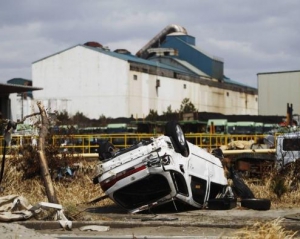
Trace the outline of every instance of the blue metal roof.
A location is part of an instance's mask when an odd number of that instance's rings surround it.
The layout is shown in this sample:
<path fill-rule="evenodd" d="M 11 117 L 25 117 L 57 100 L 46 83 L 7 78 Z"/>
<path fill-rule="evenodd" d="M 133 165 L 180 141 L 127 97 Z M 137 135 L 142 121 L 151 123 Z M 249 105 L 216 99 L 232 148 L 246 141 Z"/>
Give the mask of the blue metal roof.
<path fill-rule="evenodd" d="M 225 76 L 224 75 L 223 81 L 226 83 L 230 84 L 237 85 L 253 89 L 257 90 L 257 88 L 249 86 L 233 80 Z"/>
<path fill-rule="evenodd" d="M 114 57 L 130 62 L 134 62 L 160 68 L 167 69 L 172 71 L 189 75 L 199 76 L 202 69 L 195 66 L 200 70 L 198 71 L 197 71 L 191 67 L 190 62 L 185 60 L 180 57 L 179 58 L 178 62 L 179 62 L 187 68 L 186 70 L 168 65 L 154 60 L 149 59 L 149 60 L 137 57 L 137 56 L 130 54 L 123 54 L 111 51 L 101 48 L 90 47 L 85 45 L 79 44 L 74 46 L 73 46 L 43 58 L 32 63 L 35 63 L 51 57 L 58 54 L 62 53 L 71 49 L 79 46 L 108 55 Z M 185 42 L 180 39 L 176 39 L 178 40 L 183 44 L 184 44 L 193 51 L 200 53 L 207 59 L 213 59 L 205 53 L 198 49 L 193 45 Z M 223 75 L 223 79 L 225 83 L 242 86 L 254 89 L 256 89 L 256 88 L 248 86 L 239 82 L 231 80 L 231 79 Z M 186 64 L 182 63 L 186 62 Z"/>
<path fill-rule="evenodd" d="M 118 58 L 125 61 L 134 62 L 147 65 L 161 68 L 170 70 L 176 72 L 191 75 L 191 72 L 186 70 L 180 69 L 177 68 L 169 65 L 154 61 L 143 59 L 131 54 L 125 54 L 119 53 L 104 49 L 105 48 L 92 47 L 81 44 L 77 44 L 79 45 L 76 45 L 48 56 L 38 60 L 32 63 L 35 63 L 51 57 L 58 54 L 62 53 L 71 49 L 79 46 L 108 55 L 114 57 Z"/>
<path fill-rule="evenodd" d="M 187 62 L 193 65 L 206 74 L 214 78 L 221 80 L 223 77 L 223 61 L 218 58 L 212 57 L 204 53 L 197 48 L 192 44 L 186 41 L 182 37 L 175 35 L 168 35 L 165 41 L 161 45 L 160 47 L 177 49 L 179 53 L 177 57 L 178 58 Z"/>
<path fill-rule="evenodd" d="M 106 50 L 102 48 L 98 48 L 90 47 L 85 45 L 81 45 L 81 46 L 89 49 L 92 50 L 114 57 L 127 61 L 134 62 L 147 65 L 161 68 L 166 69 L 177 72 L 186 74 L 190 74 L 190 72 L 167 65 L 159 62 L 143 59 L 131 54 L 123 54 L 107 50 Z"/>
<path fill-rule="evenodd" d="M 206 74 L 202 71 L 196 67 L 192 65 L 188 62 L 183 60 L 181 60 L 172 56 L 167 56 L 159 57 L 153 56 L 155 57 L 148 58 L 151 59 L 153 61 L 158 61 L 162 62 L 166 64 L 169 64 L 165 62 L 168 62 L 169 60 L 170 64 L 168 65 L 172 65 L 172 61 L 176 62 L 176 66 L 181 69 L 185 69 L 184 68 L 190 72 L 191 72 L 191 74 L 208 78 L 212 78 Z"/>

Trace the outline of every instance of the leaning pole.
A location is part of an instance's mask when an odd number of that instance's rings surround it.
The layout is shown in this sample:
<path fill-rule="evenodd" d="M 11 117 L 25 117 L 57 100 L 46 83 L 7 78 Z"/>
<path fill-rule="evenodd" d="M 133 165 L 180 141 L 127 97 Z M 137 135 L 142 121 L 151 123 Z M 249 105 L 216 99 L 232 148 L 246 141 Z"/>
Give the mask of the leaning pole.
<path fill-rule="evenodd" d="M 59 204 L 54 187 L 53 186 L 51 176 L 49 172 L 48 166 L 45 153 L 45 142 L 46 142 L 45 138 L 46 138 L 48 134 L 49 122 L 45 109 L 42 103 L 40 101 L 36 103 L 38 107 L 40 112 L 42 123 L 40 127 L 39 139 L 38 150 L 39 155 L 40 163 L 42 178 L 43 179 L 46 192 L 48 200 L 51 203 L 55 203 Z"/>

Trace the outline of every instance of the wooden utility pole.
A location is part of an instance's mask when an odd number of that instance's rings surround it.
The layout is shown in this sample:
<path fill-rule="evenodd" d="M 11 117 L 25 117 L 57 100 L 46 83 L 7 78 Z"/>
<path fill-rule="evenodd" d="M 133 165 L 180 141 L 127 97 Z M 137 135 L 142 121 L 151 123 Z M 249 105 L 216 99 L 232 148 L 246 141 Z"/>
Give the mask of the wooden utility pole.
<path fill-rule="evenodd" d="M 45 109 L 42 103 L 40 101 L 36 103 L 39 109 L 42 121 L 42 122 L 39 135 L 38 154 L 39 153 L 40 164 L 42 177 L 46 191 L 47 197 L 49 202 L 51 203 L 55 203 L 59 204 L 58 199 L 57 199 L 55 190 L 52 183 L 51 176 L 49 172 L 48 166 L 45 153 L 45 140 L 48 134 L 49 122 Z"/>

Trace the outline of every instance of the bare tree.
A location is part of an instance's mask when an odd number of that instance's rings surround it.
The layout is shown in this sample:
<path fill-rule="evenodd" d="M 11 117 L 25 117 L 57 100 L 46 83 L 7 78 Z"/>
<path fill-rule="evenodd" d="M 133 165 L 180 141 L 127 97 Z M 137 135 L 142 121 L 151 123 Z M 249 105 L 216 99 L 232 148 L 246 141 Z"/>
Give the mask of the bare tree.
<path fill-rule="evenodd" d="M 39 131 L 39 136 L 38 151 L 41 171 L 41 175 L 44 182 L 44 184 L 47 196 L 49 202 L 54 203 L 59 203 L 56 194 L 52 181 L 47 162 L 47 160 L 45 152 L 46 142 L 46 138 L 48 134 L 48 129 L 50 124 L 49 121 L 47 113 L 42 103 L 40 101 L 36 103 L 40 112 L 29 115 L 25 116 L 22 120 L 16 123 L 8 120 L 5 120 L 6 125 L 5 130 L 5 145 L 10 141 L 12 128 L 15 128 L 17 123 L 18 124 L 23 123 L 26 119 L 37 115 L 41 116 L 41 123 L 39 126 L 40 130 Z M 5 155 L 5 148 L 4 146 L 4 151 L 3 156 L 1 172 L 1 180 L 4 169 Z"/>

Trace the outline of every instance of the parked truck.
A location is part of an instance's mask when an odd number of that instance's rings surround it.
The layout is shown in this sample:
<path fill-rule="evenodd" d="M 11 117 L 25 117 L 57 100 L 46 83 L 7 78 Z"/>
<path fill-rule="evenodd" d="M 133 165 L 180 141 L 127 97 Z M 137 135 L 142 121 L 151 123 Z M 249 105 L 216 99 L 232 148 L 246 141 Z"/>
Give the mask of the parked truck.
<path fill-rule="evenodd" d="M 288 166 L 293 164 L 300 159 L 300 131 L 295 132 L 287 133 L 276 136 L 270 135 L 265 136 L 261 142 L 252 144 L 249 148 L 240 150 L 232 149 L 227 150 L 223 150 L 224 157 L 230 158 L 236 169 L 237 170 L 245 173 L 245 175 L 252 177 L 260 177 L 274 169 L 280 170 Z"/>

